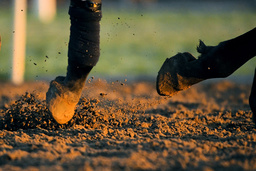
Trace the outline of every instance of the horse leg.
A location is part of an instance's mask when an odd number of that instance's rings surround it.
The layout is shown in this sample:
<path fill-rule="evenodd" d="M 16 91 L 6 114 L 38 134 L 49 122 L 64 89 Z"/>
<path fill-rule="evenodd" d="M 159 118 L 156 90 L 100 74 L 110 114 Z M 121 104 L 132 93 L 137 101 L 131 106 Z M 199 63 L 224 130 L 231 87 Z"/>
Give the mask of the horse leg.
<path fill-rule="evenodd" d="M 216 46 L 206 46 L 201 40 L 197 50 L 201 54 L 198 59 L 194 57 L 189 53 L 179 53 L 171 58 L 167 58 L 163 65 L 158 73 L 157 79 L 157 83 L 156 87 L 159 94 L 167 96 L 172 96 L 179 92 L 188 88 L 192 85 L 204 80 L 212 78 L 222 78 L 226 77 L 230 75 L 245 63 L 256 55 L 255 40 L 256 42 L 256 27 L 254 29 L 242 35 L 230 40 L 225 41 L 220 43 Z"/>
<path fill-rule="evenodd" d="M 46 94 L 46 100 L 47 106 L 52 116 L 59 124 L 63 124 L 68 122 L 73 117 L 76 104 L 77 104 L 80 98 L 83 87 L 87 77 L 93 66 L 95 66 L 99 58 L 100 53 L 99 44 L 99 37 L 101 14 L 101 0 L 71 0 L 69 11 L 70 18 L 71 22 L 70 33 L 70 37 L 68 49 L 68 64 L 66 77 L 58 77 L 50 83 L 49 91 Z"/>

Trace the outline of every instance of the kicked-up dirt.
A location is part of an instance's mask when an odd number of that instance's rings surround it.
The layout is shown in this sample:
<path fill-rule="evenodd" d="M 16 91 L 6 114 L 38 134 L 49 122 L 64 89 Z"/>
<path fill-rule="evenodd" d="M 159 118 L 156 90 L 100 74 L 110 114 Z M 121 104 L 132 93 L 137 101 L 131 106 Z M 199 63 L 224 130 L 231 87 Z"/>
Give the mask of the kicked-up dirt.
<path fill-rule="evenodd" d="M 126 82 L 125 80 L 109 81 L 90 79 L 86 84 L 81 98 L 73 118 L 70 122 L 64 125 L 57 124 L 49 115 L 45 102 L 45 94 L 49 86 L 47 82 L 36 82 L 26 83 L 21 86 L 15 86 L 8 83 L 0 83 L 0 170 L 55 170 L 92 170 L 202 170 L 206 171 L 219 170 L 256 170 L 256 131 L 248 101 L 251 85 L 234 83 L 229 81 L 210 82 L 199 84 L 171 98 L 159 96 L 156 91 L 154 82 Z"/>

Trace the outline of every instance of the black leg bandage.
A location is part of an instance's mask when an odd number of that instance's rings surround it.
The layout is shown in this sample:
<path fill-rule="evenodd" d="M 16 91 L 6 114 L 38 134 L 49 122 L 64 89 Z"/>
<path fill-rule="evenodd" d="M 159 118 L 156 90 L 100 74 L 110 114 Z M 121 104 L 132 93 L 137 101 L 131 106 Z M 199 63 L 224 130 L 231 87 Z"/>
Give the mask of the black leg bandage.
<path fill-rule="evenodd" d="M 100 54 L 100 34 L 99 36 L 100 28 L 100 22 L 102 15 L 100 10 L 91 10 L 92 8 L 87 8 L 85 5 L 85 8 L 70 6 L 69 13 L 71 22 L 70 33 L 69 47 L 68 54 L 68 63 L 69 67 L 76 68 L 82 68 L 91 67 L 95 66 L 98 61 Z"/>

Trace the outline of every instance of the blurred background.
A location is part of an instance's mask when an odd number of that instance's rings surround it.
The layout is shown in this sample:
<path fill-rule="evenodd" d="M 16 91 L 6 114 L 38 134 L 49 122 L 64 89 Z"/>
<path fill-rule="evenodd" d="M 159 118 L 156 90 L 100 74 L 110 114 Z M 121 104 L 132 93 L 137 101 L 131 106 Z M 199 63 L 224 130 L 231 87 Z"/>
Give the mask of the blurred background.
<path fill-rule="evenodd" d="M 199 54 L 195 51 L 200 38 L 208 45 L 216 45 L 221 41 L 233 38 L 250 30 L 256 26 L 256 0 L 103 0 L 103 17 L 101 23 L 101 56 L 97 65 L 93 70 L 90 75 L 95 77 L 108 79 L 141 77 L 148 78 L 155 78 L 159 69 L 166 58 L 174 55 L 179 52 L 183 52 L 187 51 L 192 53 L 196 58 Z M 37 0 L 27 0 L 26 17 L 26 39 L 25 66 L 24 81 L 45 80 L 49 80 L 53 79 L 58 75 L 66 75 L 67 55 L 69 36 L 69 29 L 70 25 L 68 13 L 69 0 L 56 0 L 56 14 L 54 18 L 47 20 L 40 19 L 38 4 Z M 13 39 L 16 30 L 14 30 L 14 0 L 0 0 L 0 32 L 2 43 L 0 54 L 0 81 L 10 81 L 12 73 Z M 256 58 L 248 62 L 233 75 L 239 76 L 252 76 L 256 65 Z"/>

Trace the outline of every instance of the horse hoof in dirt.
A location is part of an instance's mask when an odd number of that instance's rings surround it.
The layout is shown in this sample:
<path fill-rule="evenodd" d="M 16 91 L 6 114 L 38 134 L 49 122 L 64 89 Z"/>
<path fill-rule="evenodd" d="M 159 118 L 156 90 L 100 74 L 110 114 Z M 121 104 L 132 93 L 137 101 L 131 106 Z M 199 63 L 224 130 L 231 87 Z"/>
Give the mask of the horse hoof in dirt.
<path fill-rule="evenodd" d="M 71 120 L 74 114 L 76 104 L 78 103 L 81 94 L 81 90 L 77 91 L 72 90 L 72 91 L 66 86 L 64 84 L 65 77 L 56 77 L 56 79 L 52 81 L 51 80 L 50 86 L 47 93 L 46 94 L 46 100 L 47 106 L 50 112 L 50 113 L 57 123 L 62 124 L 64 124 Z"/>
<path fill-rule="evenodd" d="M 186 72 L 190 66 L 190 62 L 194 61 L 197 59 L 189 53 L 185 52 L 186 53 L 179 53 L 171 58 L 167 58 L 160 69 L 158 73 L 156 84 L 156 88 L 159 95 L 168 96 L 172 96 L 176 94 L 180 91 L 188 89 L 190 86 L 199 82 L 203 80 L 198 78 L 192 77 L 190 77 L 190 74 Z"/>

